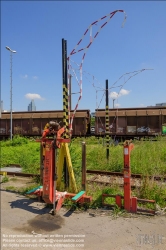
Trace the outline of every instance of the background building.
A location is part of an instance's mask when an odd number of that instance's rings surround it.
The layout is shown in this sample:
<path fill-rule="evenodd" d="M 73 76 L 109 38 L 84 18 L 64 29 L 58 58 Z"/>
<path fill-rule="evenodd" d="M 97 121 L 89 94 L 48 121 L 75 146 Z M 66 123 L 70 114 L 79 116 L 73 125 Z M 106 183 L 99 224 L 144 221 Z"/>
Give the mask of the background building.
<path fill-rule="evenodd" d="M 1 112 L 3 112 L 3 101 L 1 101 L 0 106 Z"/>
<path fill-rule="evenodd" d="M 159 103 L 157 104 L 155 105 L 157 106 L 166 106 L 166 103 Z"/>
<path fill-rule="evenodd" d="M 91 112 L 91 117 L 95 118 L 95 112 Z"/>
<path fill-rule="evenodd" d="M 36 111 L 36 107 L 33 99 L 28 106 L 28 111 Z"/>
<path fill-rule="evenodd" d="M 0 119 L 1 117 L 1 112 L 3 112 L 3 101 L 0 101 Z"/>

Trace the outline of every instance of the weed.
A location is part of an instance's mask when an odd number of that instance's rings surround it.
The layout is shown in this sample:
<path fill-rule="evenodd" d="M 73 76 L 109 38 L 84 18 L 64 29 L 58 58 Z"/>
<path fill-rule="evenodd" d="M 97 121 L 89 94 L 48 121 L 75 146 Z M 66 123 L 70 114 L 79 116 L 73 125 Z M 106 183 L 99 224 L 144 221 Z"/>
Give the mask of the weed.
<path fill-rule="evenodd" d="M 7 189 L 5 190 L 11 191 L 15 191 L 16 188 L 13 186 L 9 186 L 5 188 Z"/>
<path fill-rule="evenodd" d="M 35 187 L 39 185 L 35 183 L 27 187 L 18 188 L 17 190 L 18 192 L 19 193 L 23 195 L 26 195 L 27 192 L 35 188 L 37 188 Z"/>
<path fill-rule="evenodd" d="M 139 190 L 136 191 L 136 195 L 141 198 L 144 199 L 155 200 L 157 204 L 161 206 L 162 207 L 166 206 L 166 187 L 161 184 L 157 184 L 154 180 L 147 177 L 146 176 L 143 180 L 142 184 Z M 149 204 L 148 206 L 150 209 L 153 205 Z"/>
<path fill-rule="evenodd" d="M 16 177 L 12 177 L 11 179 L 10 177 L 10 181 L 17 181 L 19 179 Z"/>
<path fill-rule="evenodd" d="M 2 183 L 5 183 L 9 181 L 9 177 L 5 176 L 2 178 Z"/>
<path fill-rule="evenodd" d="M 117 205 L 115 205 L 112 212 L 112 216 L 115 218 L 116 218 L 125 214 L 126 214 L 126 211 L 122 209 Z"/>
<path fill-rule="evenodd" d="M 41 180 L 40 179 L 40 175 L 35 176 L 33 178 L 33 182 L 38 183 L 36 184 L 40 184 Z"/>

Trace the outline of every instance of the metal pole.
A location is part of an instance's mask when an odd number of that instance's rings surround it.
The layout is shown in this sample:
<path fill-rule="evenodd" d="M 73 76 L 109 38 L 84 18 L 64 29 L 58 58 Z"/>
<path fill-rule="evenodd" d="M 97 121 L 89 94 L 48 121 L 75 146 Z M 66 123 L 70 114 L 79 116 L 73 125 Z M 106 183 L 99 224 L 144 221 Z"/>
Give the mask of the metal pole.
<path fill-rule="evenodd" d="M 71 81 L 72 75 L 70 73 L 69 78 L 69 106 L 71 111 L 72 109 L 71 96 L 72 92 L 71 94 Z M 69 122 L 70 122 L 70 121 L 69 120 Z"/>
<path fill-rule="evenodd" d="M 109 93 L 108 92 L 108 80 L 106 80 L 106 106 L 105 110 L 106 114 L 105 118 L 105 122 L 106 138 L 106 152 L 107 162 L 109 159 L 109 104 L 108 97 Z"/>
<path fill-rule="evenodd" d="M 66 127 L 66 138 L 69 138 L 69 113 L 68 111 L 69 107 L 69 103 L 68 88 L 68 76 L 67 72 L 68 74 L 67 69 L 67 40 L 64 40 L 65 53 L 64 58 L 65 56 L 65 73 L 64 71 L 65 75 L 65 80 L 64 78 L 65 82 L 66 92 L 65 96 L 66 100 L 66 125 L 65 123 Z"/>
<path fill-rule="evenodd" d="M 85 192 L 86 190 L 86 146 L 85 142 L 82 142 L 82 188 Z"/>
<path fill-rule="evenodd" d="M 10 51 L 11 66 L 11 78 L 10 93 L 10 138 L 12 141 L 12 51 Z"/>
<path fill-rule="evenodd" d="M 56 159 L 57 155 L 57 149 L 54 149 L 53 144 L 52 147 L 52 159 L 54 163 L 53 170 L 53 215 L 57 214 L 56 213 L 56 205 L 55 207 L 56 199 L 56 189 L 57 173 Z"/>
<path fill-rule="evenodd" d="M 62 72 L 63 84 L 62 82 L 63 86 L 63 124 L 65 127 L 66 123 L 66 92 L 65 77 L 65 52 L 64 43 L 64 39 L 62 39 Z"/>
<path fill-rule="evenodd" d="M 115 99 L 113 99 L 113 110 L 114 108 L 114 103 Z"/>
<path fill-rule="evenodd" d="M 12 53 L 16 53 L 16 51 L 12 50 L 7 46 L 6 45 L 6 49 L 10 51 L 11 55 L 10 53 L 11 68 L 10 67 L 11 72 L 10 76 L 11 78 L 10 93 L 10 138 L 12 141 Z"/>
<path fill-rule="evenodd" d="M 68 113 L 68 96 L 67 79 L 67 41 L 63 39 L 62 40 L 62 65 L 63 83 L 63 125 L 66 126 L 66 131 L 64 137 L 64 138 L 68 138 L 69 136 L 68 134 L 69 130 Z M 69 175 L 67 166 L 66 161 L 66 157 L 64 157 L 64 177 L 65 187 L 67 188 L 69 185 Z"/>
<path fill-rule="evenodd" d="M 130 153 L 134 146 L 133 144 L 127 141 L 125 141 L 124 144 L 124 209 L 128 211 L 129 213 L 131 210 L 131 181 L 131 177 L 130 160 Z"/>
<path fill-rule="evenodd" d="M 43 185 L 43 176 L 44 162 L 43 147 L 42 142 L 40 145 L 40 185 Z"/>

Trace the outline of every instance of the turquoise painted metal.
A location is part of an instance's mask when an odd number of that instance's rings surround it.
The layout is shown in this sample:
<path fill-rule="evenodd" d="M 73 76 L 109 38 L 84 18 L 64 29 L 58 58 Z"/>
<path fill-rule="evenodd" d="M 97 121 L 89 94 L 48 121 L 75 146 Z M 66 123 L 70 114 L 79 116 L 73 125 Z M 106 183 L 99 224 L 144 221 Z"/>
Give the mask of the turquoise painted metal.
<path fill-rule="evenodd" d="M 34 192 L 39 189 L 43 188 L 43 186 L 39 186 L 37 187 L 32 189 L 25 194 L 29 194 Z"/>
<path fill-rule="evenodd" d="M 80 199 L 85 193 L 85 191 L 81 191 L 71 199 L 73 200 L 71 201 L 76 201 Z"/>

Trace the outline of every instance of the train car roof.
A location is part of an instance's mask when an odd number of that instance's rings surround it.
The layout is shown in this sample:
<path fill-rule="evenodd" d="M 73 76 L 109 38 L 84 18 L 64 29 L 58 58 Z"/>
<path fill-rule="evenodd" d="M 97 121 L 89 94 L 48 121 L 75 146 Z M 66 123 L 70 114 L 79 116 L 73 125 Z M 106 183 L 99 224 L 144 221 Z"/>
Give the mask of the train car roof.
<path fill-rule="evenodd" d="M 22 112 L 20 111 L 16 112 L 12 112 L 12 118 L 15 119 L 19 119 L 21 118 L 26 119 L 30 118 L 34 119 L 37 118 L 41 119 L 39 118 L 45 119 L 43 118 L 50 119 L 58 119 L 58 118 L 62 119 L 64 115 L 64 114 L 63 110 L 52 110 L 50 111 L 28 111 Z M 84 118 L 84 117 L 88 118 L 90 115 L 90 111 L 88 110 L 77 110 L 77 111 L 74 116 L 76 118 Z M 2 112 L 1 119 L 9 119 L 10 117 L 10 112 Z M 70 111 L 71 117 L 73 114 L 73 110 Z"/>
<path fill-rule="evenodd" d="M 166 106 L 148 106 L 146 107 L 139 107 L 125 108 L 109 108 L 109 111 L 113 111 L 120 110 L 124 111 L 127 110 L 143 110 L 154 109 L 152 110 L 157 109 L 166 109 Z M 95 111 L 105 111 L 105 107 L 104 109 L 95 109 Z"/>
<path fill-rule="evenodd" d="M 64 111 L 62 110 L 46 110 L 42 111 L 44 110 L 41 110 L 37 111 L 12 111 L 12 113 L 18 113 L 18 114 L 22 113 L 23 115 L 23 113 L 27 114 L 34 113 L 60 113 Z M 80 109 L 75 112 L 90 112 L 90 110 L 88 109 Z M 9 111 L 7 112 L 0 112 L 3 114 L 8 114 L 11 112 Z M 69 112 L 74 112 L 74 110 L 72 110 Z"/>

